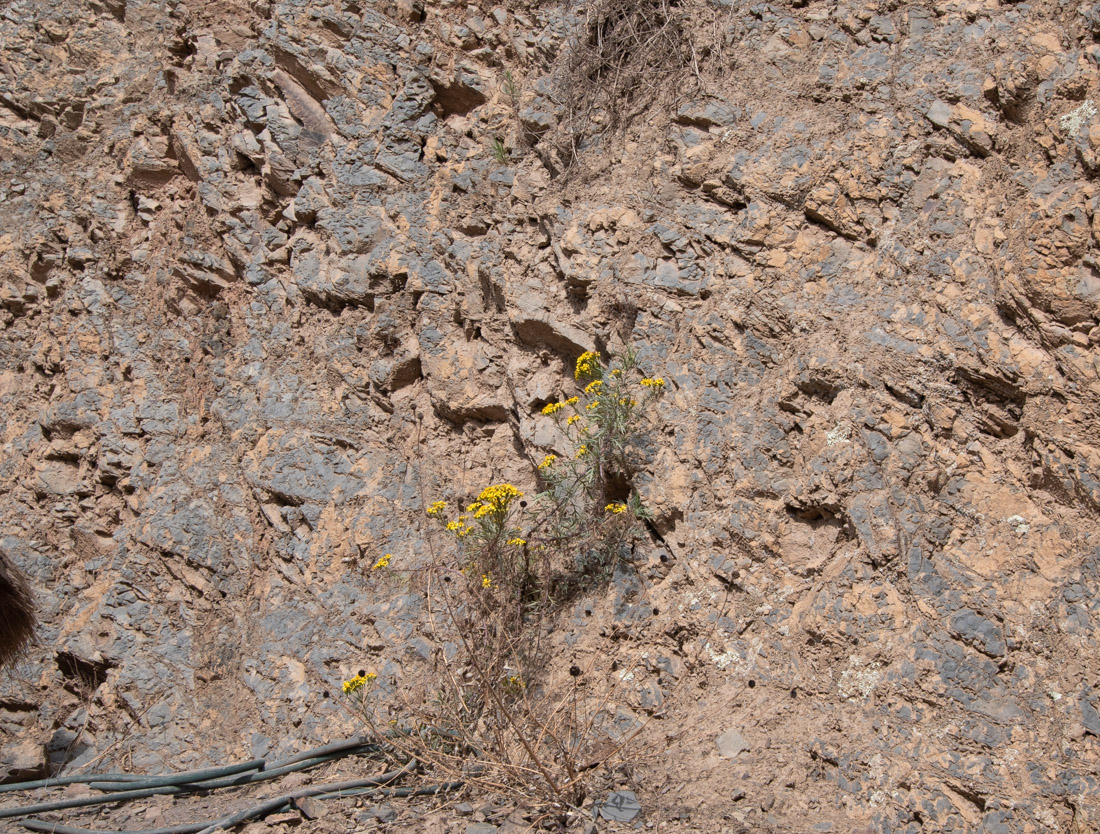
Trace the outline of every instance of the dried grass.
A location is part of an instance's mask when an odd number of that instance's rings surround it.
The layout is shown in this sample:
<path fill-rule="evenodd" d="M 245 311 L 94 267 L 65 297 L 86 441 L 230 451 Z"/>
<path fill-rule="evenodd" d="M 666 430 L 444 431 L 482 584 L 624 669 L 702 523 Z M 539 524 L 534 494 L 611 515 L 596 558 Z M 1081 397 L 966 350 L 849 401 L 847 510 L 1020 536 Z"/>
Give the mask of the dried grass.
<path fill-rule="evenodd" d="M 674 0 L 597 0 L 587 7 L 584 17 L 558 64 L 554 80 L 554 97 L 562 109 L 562 117 L 552 141 L 567 168 L 575 164 L 582 148 L 592 137 L 619 129 L 654 102 L 683 89 L 686 78 L 699 77 L 689 22 L 695 14 L 690 4 Z"/>
<path fill-rule="evenodd" d="M 603 768 L 622 760 L 624 752 L 649 722 L 639 719 L 630 727 L 616 727 L 617 709 L 624 696 L 621 683 L 632 678 L 640 660 L 637 656 L 627 663 L 596 652 L 588 662 L 565 669 L 552 658 L 544 623 L 526 628 L 509 637 L 499 630 L 500 622 L 478 629 L 463 611 L 465 600 L 437 578 L 435 574 L 427 594 L 433 638 L 443 644 L 448 636 L 456 640 L 458 649 L 451 658 L 441 648 L 433 658 L 438 688 L 417 702 L 404 701 L 401 712 L 421 727 L 446 728 L 446 736 L 414 732 L 393 745 L 404 755 L 421 761 L 431 778 L 461 779 L 474 788 L 514 796 L 551 817 L 576 811 L 590 793 Z M 501 684 L 509 675 L 515 675 L 516 685 Z"/>
<path fill-rule="evenodd" d="M 32 638 L 37 621 L 35 611 L 33 595 L 25 576 L 4 551 L 0 548 L 0 666 L 5 665 L 20 654 Z"/>

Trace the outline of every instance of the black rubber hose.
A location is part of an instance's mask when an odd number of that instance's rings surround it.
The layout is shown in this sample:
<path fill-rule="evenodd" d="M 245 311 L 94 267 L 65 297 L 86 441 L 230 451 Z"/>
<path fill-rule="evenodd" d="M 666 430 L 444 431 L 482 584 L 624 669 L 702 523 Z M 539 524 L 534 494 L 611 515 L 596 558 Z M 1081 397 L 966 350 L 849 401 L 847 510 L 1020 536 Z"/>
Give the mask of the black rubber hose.
<path fill-rule="evenodd" d="M 117 791 L 197 783 L 254 770 L 263 769 L 265 762 L 262 758 L 252 761 L 199 771 L 188 772 L 145 778 L 132 781 L 120 782 L 112 780 L 94 781 L 89 784 L 90 789 L 105 791 Z"/>
<path fill-rule="evenodd" d="M 201 791 L 251 784 L 276 778 L 290 773 L 308 769 L 327 762 L 352 755 L 359 751 L 353 749 L 346 751 L 340 751 L 299 761 L 283 767 L 206 783 L 183 787 L 190 792 Z"/>
<path fill-rule="evenodd" d="M 54 777 L 24 782 L 0 785 L 0 793 L 85 783 L 135 783 L 125 787 L 111 789 L 124 790 L 203 781 L 232 773 L 256 769 L 262 770 L 268 767 L 266 760 L 258 759 L 229 767 L 241 770 L 228 770 L 224 768 L 207 768 L 170 774 L 158 775 L 96 773 Z M 270 765 L 271 769 L 280 768 L 299 761 L 328 753 L 350 748 L 362 747 L 371 743 L 371 737 L 361 736 L 342 741 L 334 742 L 293 755 Z M 102 790 L 109 788 L 95 788 Z"/>
<path fill-rule="evenodd" d="M 367 751 L 375 752 L 382 747 L 369 741 L 368 737 L 358 737 L 332 743 L 297 754 L 277 762 L 274 767 L 255 773 L 218 780 L 211 780 L 211 774 L 238 773 L 264 766 L 265 762 L 260 760 L 228 766 L 148 778 L 125 775 L 126 781 L 121 790 L 116 782 L 92 782 L 91 786 L 109 793 L 96 797 L 81 797 L 38 804 L 0 809 L 0 819 L 120 802 L 160 795 L 172 795 L 239 786 L 275 778 L 293 772 L 303 770 L 334 759 Z M 12 789 L 63 784 L 57 780 L 38 780 L 37 782 L 20 783 Z M 105 777 L 90 775 L 78 777 L 61 777 L 69 784 Z M 43 821 L 35 821 L 35 825 L 54 825 Z M 449 732 L 432 729 L 437 733 L 450 736 Z M 207 782 L 193 781 L 204 776 Z M 324 755 L 314 755 L 325 751 Z"/>
<path fill-rule="evenodd" d="M 120 802 L 160 795 L 173 795 L 243 785 L 275 778 L 293 772 L 306 769 L 350 754 L 342 751 L 308 759 L 277 769 L 225 779 L 220 781 L 197 784 L 171 785 L 112 791 L 101 796 L 81 797 L 26 806 L 0 809 L 0 819 L 96 805 Z"/>
<path fill-rule="evenodd" d="M 218 823 L 212 822 L 188 823 L 154 829 L 135 831 L 112 831 L 80 828 L 42 820 L 33 819 L 21 821 L 21 825 L 31 831 L 46 832 L 50 834 L 196 834 Z M 406 787 L 393 789 L 381 787 L 361 787 L 332 791 L 333 785 L 319 786 L 325 793 L 314 794 L 314 798 L 321 800 L 368 795 L 379 795 L 401 797 L 420 795 L 432 795 L 456 790 L 464 785 L 464 781 L 454 781 L 435 785 L 423 786 L 418 788 Z M 268 813 L 278 810 L 281 806 L 268 809 Z M 284 800 L 283 805 L 287 804 L 292 800 Z M 398 775 L 404 771 L 396 771 Z"/>
<path fill-rule="evenodd" d="M 275 768 L 284 767 L 306 758 L 310 758 L 351 748 L 363 747 L 371 745 L 377 745 L 377 738 L 369 736 L 360 736 L 340 741 L 331 743 L 299 753 L 274 763 L 270 767 Z"/>
<path fill-rule="evenodd" d="M 186 780 L 179 777 L 171 777 L 171 781 L 158 777 L 147 782 L 122 785 L 115 783 L 91 783 L 90 787 L 100 791 L 120 793 L 137 789 L 168 787 L 178 786 L 178 790 L 168 792 L 173 793 L 204 791 L 268 780 L 288 773 L 306 769 L 329 761 L 363 752 L 373 752 L 378 745 L 365 744 L 358 747 L 349 747 L 327 754 L 304 759 L 296 756 L 291 764 L 280 764 L 271 768 L 215 781 Z M 231 774 L 245 770 L 244 765 L 238 765 L 235 772 L 227 768 L 223 769 Z"/>
<path fill-rule="evenodd" d="M 45 832 L 49 834 L 194 834 L 209 824 L 205 823 L 190 823 L 139 831 L 111 831 L 88 829 L 64 825 L 64 824 L 35 819 L 22 821 L 20 825 L 32 831 Z"/>
<path fill-rule="evenodd" d="M 93 774 L 87 774 L 46 778 L 38 780 L 0 785 L 0 793 L 4 792 L 30 790 L 75 784 L 95 782 L 138 782 L 147 777 L 141 775 L 127 774 Z"/>
<path fill-rule="evenodd" d="M 179 789 L 172 787 L 162 787 L 139 790 L 131 790 L 94 797 L 80 797 L 26 806 L 7 808 L 0 809 L 0 819 L 88 806 L 114 803 L 160 795 L 167 793 L 176 793 Z"/>
<path fill-rule="evenodd" d="M 374 777 L 299 789 L 235 813 L 216 821 L 206 828 L 202 829 L 198 834 L 209 834 L 267 814 L 294 800 L 317 795 L 362 787 L 383 785 L 411 771 L 416 766 L 416 759 L 411 759 L 403 768 Z"/>

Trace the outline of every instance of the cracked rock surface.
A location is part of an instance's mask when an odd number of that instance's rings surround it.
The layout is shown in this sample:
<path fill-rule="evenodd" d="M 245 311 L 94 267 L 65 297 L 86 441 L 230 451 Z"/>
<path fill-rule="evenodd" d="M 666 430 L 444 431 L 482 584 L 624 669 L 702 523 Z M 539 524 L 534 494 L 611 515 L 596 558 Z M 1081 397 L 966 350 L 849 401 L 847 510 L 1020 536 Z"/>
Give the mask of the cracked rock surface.
<path fill-rule="evenodd" d="M 627 783 L 657 831 L 1087 831 L 1100 824 L 1100 123 L 1100 3 L 966 1 L 698 3 L 687 23 L 702 47 L 698 65 L 613 130 L 588 136 L 570 170 L 552 145 L 563 115 L 552 86 L 554 67 L 585 12 L 582 7 L 396 2 L 15 0 L 0 15 L 0 547 L 32 577 L 42 612 L 40 642 L 0 685 L 0 777 L 12 781 L 62 766 L 158 772 L 298 751 L 355 729 L 327 692 L 364 665 L 378 671 L 388 697 L 421 678 L 436 656 L 418 588 L 369 571 L 381 553 L 406 572 L 429 561 L 424 505 L 439 498 L 464 504 L 489 482 L 536 489 L 535 465 L 561 441 L 540 407 L 573 393 L 572 363 L 581 352 L 634 346 L 645 373 L 668 380 L 637 487 L 655 520 L 633 563 L 561 617 L 561 662 L 622 651 L 641 658 L 615 709 L 645 726 Z M 744 749 L 722 756 L 714 740 L 730 730 Z M 356 831 L 355 816 L 327 815 L 323 826 Z M 447 816 L 438 830 L 467 830 Z"/>

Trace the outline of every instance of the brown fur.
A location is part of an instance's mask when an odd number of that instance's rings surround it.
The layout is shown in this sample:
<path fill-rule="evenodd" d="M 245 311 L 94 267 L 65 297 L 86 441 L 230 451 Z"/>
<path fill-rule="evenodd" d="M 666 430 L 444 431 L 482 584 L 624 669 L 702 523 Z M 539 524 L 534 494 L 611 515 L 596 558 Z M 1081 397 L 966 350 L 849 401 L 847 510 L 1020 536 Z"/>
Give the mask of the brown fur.
<path fill-rule="evenodd" d="M 12 561 L 4 550 L 0 548 L 0 666 L 5 665 L 21 652 L 33 635 L 36 623 L 36 619 L 33 595 L 26 578 L 22 572 Z"/>

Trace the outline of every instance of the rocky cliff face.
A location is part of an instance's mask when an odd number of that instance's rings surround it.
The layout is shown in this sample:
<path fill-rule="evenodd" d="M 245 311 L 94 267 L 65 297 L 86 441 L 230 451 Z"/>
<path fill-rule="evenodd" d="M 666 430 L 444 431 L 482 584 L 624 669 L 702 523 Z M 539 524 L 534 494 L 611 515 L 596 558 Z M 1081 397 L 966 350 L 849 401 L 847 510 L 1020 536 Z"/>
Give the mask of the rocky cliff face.
<path fill-rule="evenodd" d="M 156 771 L 297 749 L 335 737 L 350 721 L 323 693 L 367 665 L 398 693 L 434 656 L 417 591 L 368 571 L 382 552 L 403 572 L 427 563 L 426 501 L 467 500 L 488 482 L 535 486 L 535 464 L 559 442 L 540 406 L 572 391 L 571 363 L 582 350 L 636 347 L 644 369 L 669 381 L 638 488 L 656 520 L 634 563 L 558 625 L 568 652 L 646 653 L 618 708 L 647 725 L 631 776 L 648 818 L 664 830 L 735 830 L 1066 831 L 1098 824 L 1100 501 L 1100 116 L 1100 5 L 1056 2 L 689 3 L 672 9 L 694 48 L 679 77 L 639 94 L 617 128 L 576 135 L 577 160 L 561 149 L 566 111 L 552 83 L 569 39 L 584 29 L 585 8 L 380 2 L 16 2 L 0 14 L 0 382 L 3 551 L 32 576 L 41 602 L 41 643 L 1 686 L 3 754 L 10 779 L 59 764 Z M 714 737 L 735 728 L 749 749 L 720 759 Z"/>

